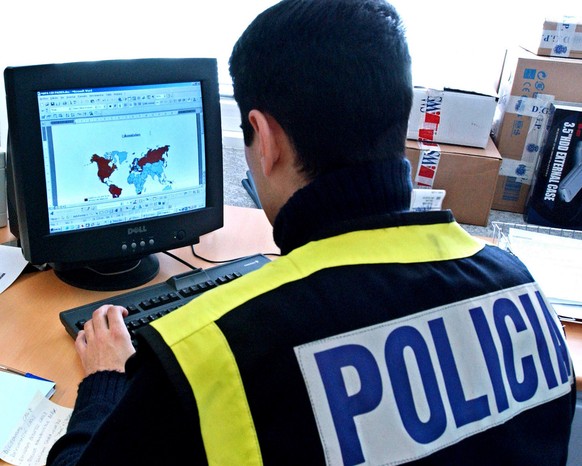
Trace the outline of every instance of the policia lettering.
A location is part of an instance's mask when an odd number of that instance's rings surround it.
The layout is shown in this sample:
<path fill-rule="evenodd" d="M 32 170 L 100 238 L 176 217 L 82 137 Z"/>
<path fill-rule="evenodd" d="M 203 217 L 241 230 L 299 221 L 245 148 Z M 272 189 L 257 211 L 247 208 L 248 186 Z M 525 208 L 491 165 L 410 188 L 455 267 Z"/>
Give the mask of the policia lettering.
<path fill-rule="evenodd" d="M 380 410 L 382 422 L 396 421 L 389 428 L 405 432 L 417 447 L 413 457 L 421 457 L 472 434 L 507 420 L 522 411 L 568 392 L 572 374 L 568 352 L 559 326 L 540 293 L 531 285 L 520 286 L 520 292 L 490 295 L 415 315 L 404 321 L 363 330 L 343 336 L 317 343 L 332 347 L 321 351 L 311 348 L 336 435 L 340 453 L 344 464 L 358 464 L 371 461 L 364 454 L 366 416 Z M 391 452 L 374 452 L 378 461 L 401 462 Z M 474 365 L 479 358 L 482 370 L 478 374 L 460 370 L 460 366 Z M 348 370 L 357 375 L 358 383 L 347 383 L 345 377 Z M 386 411 L 386 395 L 396 407 L 393 414 Z M 383 355 L 373 343 L 383 339 Z M 478 396 L 467 397 L 466 385 Z M 391 392 L 383 381 L 383 370 L 389 381 Z M 324 442 L 329 434 L 319 428 Z M 313 406 L 320 418 L 321 407 Z M 420 401 L 419 390 L 425 399 Z M 318 425 L 326 424 L 319 418 Z M 458 339 L 459 331 L 465 335 Z M 538 350 L 531 355 L 531 348 Z M 306 379 L 308 386 L 314 384 Z"/>

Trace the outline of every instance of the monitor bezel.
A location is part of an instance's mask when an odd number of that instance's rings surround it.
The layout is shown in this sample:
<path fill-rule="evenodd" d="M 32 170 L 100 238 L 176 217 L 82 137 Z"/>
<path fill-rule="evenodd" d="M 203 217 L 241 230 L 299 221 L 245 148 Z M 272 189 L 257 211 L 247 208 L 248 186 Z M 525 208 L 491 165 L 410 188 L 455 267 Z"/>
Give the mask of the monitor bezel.
<path fill-rule="evenodd" d="M 53 264 L 57 269 L 75 268 L 89 264 L 142 257 L 157 252 L 196 243 L 200 236 L 223 226 L 223 189 L 220 105 L 216 59 L 210 58 L 149 58 L 149 59 L 115 60 L 38 65 L 7 68 L 4 73 L 9 127 L 9 153 L 14 190 L 12 204 L 18 219 L 17 233 L 25 258 L 33 264 Z M 201 82 L 203 105 L 203 120 L 205 136 L 206 196 L 206 207 L 189 212 L 69 232 L 49 233 L 45 170 L 37 171 L 44 166 L 37 95 L 39 91 L 162 84 L 195 81 Z M 137 248 L 121 251 L 123 244 L 134 244 L 138 244 Z M 147 240 L 145 246 L 139 246 L 145 236 Z"/>

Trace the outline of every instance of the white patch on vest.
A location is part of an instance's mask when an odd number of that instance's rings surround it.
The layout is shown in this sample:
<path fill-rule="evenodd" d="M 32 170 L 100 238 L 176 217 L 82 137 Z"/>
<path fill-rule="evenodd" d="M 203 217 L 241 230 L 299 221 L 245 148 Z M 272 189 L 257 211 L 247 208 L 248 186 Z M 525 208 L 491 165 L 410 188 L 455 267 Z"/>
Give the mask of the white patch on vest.
<path fill-rule="evenodd" d="M 475 434 L 505 422 L 522 412 L 570 392 L 573 374 L 560 323 L 535 284 L 527 284 L 426 311 L 396 320 L 299 346 L 295 350 L 311 400 L 328 464 L 394 465 L 421 458 Z"/>

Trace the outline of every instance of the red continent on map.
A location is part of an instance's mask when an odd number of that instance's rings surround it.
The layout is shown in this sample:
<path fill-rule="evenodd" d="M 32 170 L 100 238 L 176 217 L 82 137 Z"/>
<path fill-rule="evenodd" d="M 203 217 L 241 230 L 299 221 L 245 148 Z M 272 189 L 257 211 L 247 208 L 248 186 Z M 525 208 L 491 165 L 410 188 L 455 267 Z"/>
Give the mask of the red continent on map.
<path fill-rule="evenodd" d="M 98 167 L 97 175 L 101 181 L 101 182 L 105 182 L 106 178 L 107 180 L 118 167 L 110 160 L 96 154 L 94 154 L 89 161 L 97 163 Z"/>
<path fill-rule="evenodd" d="M 120 188 L 117 186 L 112 184 L 110 185 L 109 186 L 109 191 L 113 198 L 117 198 L 121 195 L 122 191 L 122 188 Z"/>
<path fill-rule="evenodd" d="M 169 149 L 169 145 L 165 145 L 156 149 L 151 149 L 141 158 L 137 162 L 140 167 L 143 167 L 144 165 L 149 163 L 152 164 L 163 160 L 163 156 L 167 153 Z"/>

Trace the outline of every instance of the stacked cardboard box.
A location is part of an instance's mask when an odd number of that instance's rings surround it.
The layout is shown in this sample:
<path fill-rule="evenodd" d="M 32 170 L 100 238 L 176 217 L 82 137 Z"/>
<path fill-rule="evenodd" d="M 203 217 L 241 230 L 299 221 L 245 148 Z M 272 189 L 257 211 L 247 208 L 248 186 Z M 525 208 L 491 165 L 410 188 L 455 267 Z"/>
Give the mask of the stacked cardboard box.
<path fill-rule="evenodd" d="M 509 51 L 504 64 L 499 91 L 499 99 L 492 128 L 494 141 L 503 159 L 492 206 L 495 209 L 523 213 L 544 139 L 547 132 L 548 117 L 551 103 L 555 101 L 582 102 L 582 60 L 540 56 L 521 48 Z"/>
<path fill-rule="evenodd" d="M 497 96 L 495 92 L 485 93 L 447 88 L 441 90 L 432 88 L 420 87 L 415 87 L 411 112 L 409 117 L 407 138 L 434 142 L 483 148 L 487 146 L 497 102 Z"/>
<path fill-rule="evenodd" d="M 524 39 L 524 47 L 534 53 L 541 56 L 547 56 L 582 59 L 582 17 L 549 17 L 544 20 L 542 29 L 536 27 L 529 32 Z"/>
<path fill-rule="evenodd" d="M 485 148 L 480 148 L 422 142 L 408 139 L 406 145 L 406 154 L 412 165 L 413 184 L 417 187 L 439 189 L 444 189 L 446 193 L 443 203 L 443 208 L 451 210 L 455 216 L 456 220 L 462 223 L 485 226 L 487 225 L 501 162 L 501 157 L 490 137 Z"/>

